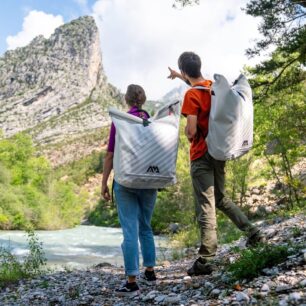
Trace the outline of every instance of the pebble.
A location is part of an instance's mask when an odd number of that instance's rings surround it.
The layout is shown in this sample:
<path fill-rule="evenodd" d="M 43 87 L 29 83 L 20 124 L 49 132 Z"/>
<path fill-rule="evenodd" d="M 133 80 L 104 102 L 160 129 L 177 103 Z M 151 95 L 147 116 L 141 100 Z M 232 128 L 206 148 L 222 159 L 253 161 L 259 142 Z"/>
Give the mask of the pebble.
<path fill-rule="evenodd" d="M 287 300 L 285 299 L 283 299 L 279 301 L 279 306 L 287 306 L 288 304 Z"/>
<path fill-rule="evenodd" d="M 178 303 L 179 303 L 181 299 L 181 296 L 180 295 L 176 295 L 170 294 L 164 299 L 164 303 L 162 304 L 167 305 Z"/>
<path fill-rule="evenodd" d="M 192 278 L 190 276 L 186 276 L 183 278 L 183 282 L 186 283 L 191 283 L 192 282 Z"/>
<path fill-rule="evenodd" d="M 282 293 L 285 292 L 290 291 L 292 287 L 288 285 L 279 285 L 281 286 L 277 286 L 275 290 L 277 294 L 278 293 Z"/>
<path fill-rule="evenodd" d="M 289 301 L 293 301 L 295 302 L 300 300 L 301 298 L 301 294 L 297 292 L 293 292 L 289 294 Z"/>
<path fill-rule="evenodd" d="M 208 282 L 205 282 L 204 287 L 208 289 L 213 289 L 214 287 L 214 285 L 210 282 L 206 281 Z"/>
<path fill-rule="evenodd" d="M 250 298 L 246 293 L 242 292 L 238 292 L 237 294 L 236 292 L 236 297 L 237 301 L 242 302 L 247 302 L 247 304 L 250 300 Z"/>
<path fill-rule="evenodd" d="M 306 279 L 304 279 L 298 284 L 302 287 L 305 287 L 306 285 Z"/>
<path fill-rule="evenodd" d="M 213 289 L 211 292 L 211 296 L 214 297 L 218 297 L 221 292 L 221 290 L 217 289 Z"/>
<path fill-rule="evenodd" d="M 270 289 L 268 285 L 266 284 L 265 284 L 261 287 L 261 291 L 263 292 L 267 292 L 271 290 Z"/>
<path fill-rule="evenodd" d="M 230 280 L 230 276 L 224 265 L 229 262 L 231 257 L 237 260 L 238 256 L 233 256 L 232 248 L 244 244 L 246 240 L 243 238 L 229 245 L 221 245 L 216 256 L 218 263 L 219 271 L 210 275 L 191 277 L 186 275 L 186 269 L 194 262 L 194 258 L 183 258 L 178 261 L 163 263 L 156 267 L 156 271 L 159 281 L 156 286 L 152 287 L 140 284 L 141 294 L 133 299 L 115 297 L 114 290 L 125 280 L 123 268 L 105 265 L 89 268 L 87 270 L 55 271 L 28 280 L 24 280 L 5 288 L 0 289 L 0 306 L 14 306 L 29 305 L 37 306 L 64 305 L 119 306 L 176 305 L 190 306 L 231 305 L 278 305 L 282 306 L 301 305 L 306 305 L 306 271 L 301 260 L 306 251 L 300 252 L 287 258 L 285 263 L 266 269 L 266 275 L 260 275 L 252 280 L 240 280 L 236 283 L 240 286 L 240 291 L 233 289 Z M 280 245 L 286 245 L 289 240 L 294 244 L 303 243 L 306 239 L 306 216 L 299 216 L 292 219 L 282 218 L 281 222 L 265 222 L 260 225 L 264 234 L 268 231 L 274 233 L 273 238 L 268 242 Z M 292 238 L 292 230 L 293 226 L 299 226 L 301 233 L 300 237 Z M 48 286 L 42 286 L 47 282 Z"/>
<path fill-rule="evenodd" d="M 155 300 L 156 303 L 160 303 L 164 301 L 166 297 L 165 295 L 160 295 L 156 297 Z"/>

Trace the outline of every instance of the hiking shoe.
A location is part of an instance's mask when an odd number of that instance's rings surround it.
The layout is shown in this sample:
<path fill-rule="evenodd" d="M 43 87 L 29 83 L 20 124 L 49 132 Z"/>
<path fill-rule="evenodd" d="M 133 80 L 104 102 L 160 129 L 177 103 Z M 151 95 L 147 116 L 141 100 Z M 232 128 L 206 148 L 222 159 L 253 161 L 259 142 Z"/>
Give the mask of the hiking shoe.
<path fill-rule="evenodd" d="M 145 270 L 145 272 L 141 274 L 140 273 L 139 280 L 139 281 L 145 284 L 150 286 L 152 285 L 156 285 L 156 278 L 157 280 L 154 270 L 152 271 Z"/>
<path fill-rule="evenodd" d="M 207 275 L 211 274 L 215 269 L 216 267 L 212 262 L 211 260 L 208 261 L 201 257 L 200 257 L 193 263 L 192 267 L 187 270 L 187 274 L 190 276 Z"/>
<path fill-rule="evenodd" d="M 254 247 L 259 244 L 265 242 L 265 237 L 263 233 L 259 230 L 258 231 L 254 233 L 254 234 L 247 238 L 246 245 L 246 247 Z"/>
<path fill-rule="evenodd" d="M 126 282 L 123 286 L 118 289 L 115 290 L 116 295 L 118 296 L 122 296 L 133 297 L 139 294 L 139 288 L 136 282 L 130 283 Z"/>

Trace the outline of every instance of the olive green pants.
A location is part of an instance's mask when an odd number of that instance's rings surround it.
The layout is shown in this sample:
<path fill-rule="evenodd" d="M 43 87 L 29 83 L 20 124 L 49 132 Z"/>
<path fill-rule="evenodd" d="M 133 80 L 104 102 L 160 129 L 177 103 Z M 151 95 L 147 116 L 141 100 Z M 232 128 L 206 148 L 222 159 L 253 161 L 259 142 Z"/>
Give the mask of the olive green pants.
<path fill-rule="evenodd" d="M 216 208 L 220 209 L 223 213 L 227 215 L 238 228 L 243 231 L 249 236 L 255 233 L 258 229 L 250 222 L 245 214 L 231 201 L 225 197 L 225 189 L 224 185 L 225 181 L 225 162 L 216 160 L 207 152 L 204 156 L 191 162 L 191 175 L 196 201 L 196 214 L 200 229 L 201 243 L 199 254 L 204 257 L 212 257 L 216 254 L 217 246 L 216 217 Z"/>

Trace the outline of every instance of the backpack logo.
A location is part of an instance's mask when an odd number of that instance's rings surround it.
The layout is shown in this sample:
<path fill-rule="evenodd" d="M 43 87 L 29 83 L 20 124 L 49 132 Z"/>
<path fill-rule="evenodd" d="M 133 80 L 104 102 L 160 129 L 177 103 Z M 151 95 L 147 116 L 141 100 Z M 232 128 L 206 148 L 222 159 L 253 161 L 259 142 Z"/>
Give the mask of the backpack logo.
<path fill-rule="evenodd" d="M 243 141 L 242 147 L 243 146 L 247 146 L 248 144 L 248 140 L 247 140 Z"/>
<path fill-rule="evenodd" d="M 149 166 L 146 172 L 149 173 L 160 173 L 159 170 L 158 166 Z"/>

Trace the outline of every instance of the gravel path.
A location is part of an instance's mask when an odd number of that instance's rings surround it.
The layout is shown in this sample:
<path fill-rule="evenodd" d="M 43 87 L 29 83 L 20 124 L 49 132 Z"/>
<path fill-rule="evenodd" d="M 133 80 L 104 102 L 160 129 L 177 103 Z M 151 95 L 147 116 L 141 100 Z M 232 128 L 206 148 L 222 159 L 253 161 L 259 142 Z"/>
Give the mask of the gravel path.
<path fill-rule="evenodd" d="M 164 262 L 156 268 L 158 282 L 156 286 L 142 286 L 140 295 L 131 299 L 115 297 L 114 291 L 125 279 L 123 269 L 104 264 L 85 270 L 64 271 L 49 273 L 31 280 L 25 280 L 2 289 L 0 293 L 0 305 L 86 305 L 122 306 L 127 305 L 251 305 L 306 305 L 306 248 L 291 256 L 283 263 L 271 268 L 263 270 L 260 276 L 250 281 L 244 280 L 234 285 L 228 283 L 228 273 L 224 270 L 228 263 L 236 260 L 236 255 L 230 250 L 234 245 L 243 248 L 245 241 L 242 239 L 230 245 L 224 245 L 220 247 L 216 259 L 220 268 L 210 276 L 187 277 L 186 270 L 196 257 L 196 255 L 174 262 Z M 306 216 L 298 216 L 288 219 L 276 218 L 275 220 L 265 222 L 260 225 L 268 238 L 268 242 L 279 245 L 291 242 L 295 244 L 305 244 L 306 238 Z M 195 253 L 195 250 L 188 249 L 188 254 Z"/>

